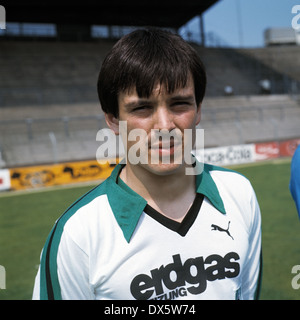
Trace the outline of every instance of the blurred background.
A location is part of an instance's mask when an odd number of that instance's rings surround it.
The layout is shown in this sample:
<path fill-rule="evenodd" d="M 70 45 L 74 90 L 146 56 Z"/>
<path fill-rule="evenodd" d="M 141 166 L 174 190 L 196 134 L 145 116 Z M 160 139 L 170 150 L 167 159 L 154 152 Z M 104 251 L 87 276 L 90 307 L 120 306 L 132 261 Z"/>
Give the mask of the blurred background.
<path fill-rule="evenodd" d="M 261 1 L 222 0 L 174 1 L 115 1 L 88 1 L 85 5 L 77 4 L 70 5 L 61 1 L 44 1 L 42 5 L 37 1 L 30 1 L 29 5 L 21 1 L 1 1 L 6 13 L 6 26 L 0 32 L 0 167 L 5 168 L 79 160 L 95 159 L 95 151 L 99 145 L 95 138 L 97 130 L 105 127 L 96 89 L 97 78 L 103 59 L 108 51 L 121 36 L 140 26 L 151 25 L 166 28 L 178 33 L 192 44 L 199 53 L 207 69 L 208 83 L 201 127 L 206 130 L 205 148 L 262 142 L 270 142 L 300 138 L 299 84 L 300 80 L 300 30 L 292 29 L 292 18 L 298 23 L 297 13 L 291 13 L 296 1 L 267 0 Z"/>
<path fill-rule="evenodd" d="M 238 165 L 254 184 L 258 198 L 262 203 L 265 222 L 265 244 L 267 252 L 266 277 L 263 299 L 298 299 L 300 292 L 291 288 L 291 267 L 300 263 L 298 220 L 295 207 L 288 190 L 290 160 L 300 140 L 300 2 L 289 0 L 178 0 L 169 1 L 103 0 L 71 4 L 66 1 L 25 1 L 10 0 L 0 2 L 0 236 L 0 264 L 6 268 L 6 289 L 0 288 L 0 295 L 7 299 L 26 299 L 30 297 L 40 251 L 53 222 L 83 190 L 82 182 L 89 185 L 107 178 L 114 165 L 96 162 L 96 151 L 100 144 L 96 139 L 97 131 L 106 127 L 98 99 L 96 85 L 103 58 L 118 39 L 136 28 L 149 25 L 168 29 L 179 34 L 197 50 L 206 67 L 208 84 L 203 106 L 202 120 L 199 126 L 205 133 L 205 161 L 219 165 Z M 44 187 L 71 184 L 78 182 L 82 183 L 75 188 L 64 191 Z M 20 280 L 19 262 L 27 266 L 26 280 Z M 284 269 L 280 268 L 283 260 L 280 252 L 288 254 Z M 30 242 L 24 250 L 24 239 L 29 237 Z M 270 276 L 275 269 L 277 282 Z"/>

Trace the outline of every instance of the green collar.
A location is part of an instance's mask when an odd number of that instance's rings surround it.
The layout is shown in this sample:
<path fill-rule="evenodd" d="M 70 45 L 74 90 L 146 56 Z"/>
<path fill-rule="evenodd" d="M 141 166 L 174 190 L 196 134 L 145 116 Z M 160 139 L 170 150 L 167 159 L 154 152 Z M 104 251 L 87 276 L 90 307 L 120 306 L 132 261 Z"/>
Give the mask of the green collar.
<path fill-rule="evenodd" d="M 129 242 L 147 203 L 147 201 L 127 186 L 127 190 L 119 185 L 118 186 L 117 180 L 120 172 L 124 165 L 125 164 L 118 164 L 113 171 L 107 181 L 107 196 L 114 215 L 128 243 Z M 215 170 L 216 167 L 210 165 L 204 164 L 203 172 L 201 174 L 196 176 L 196 192 L 202 194 L 209 199 L 209 200 L 216 209 L 225 215 L 225 208 L 216 185 L 208 171 Z"/>

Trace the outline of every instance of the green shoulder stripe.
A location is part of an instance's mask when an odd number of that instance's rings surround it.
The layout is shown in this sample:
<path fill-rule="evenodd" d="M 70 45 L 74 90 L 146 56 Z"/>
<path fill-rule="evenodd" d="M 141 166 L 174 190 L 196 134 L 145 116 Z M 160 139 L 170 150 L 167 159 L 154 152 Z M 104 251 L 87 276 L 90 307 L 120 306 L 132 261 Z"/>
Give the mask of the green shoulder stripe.
<path fill-rule="evenodd" d="M 41 260 L 40 273 L 40 300 L 62 300 L 61 293 L 57 271 L 57 257 L 58 249 L 64 227 L 66 223 L 79 209 L 87 204 L 93 200 L 97 197 L 105 193 L 106 185 L 106 180 L 102 184 L 97 186 L 88 192 L 71 205 L 64 213 L 56 222 L 49 235 L 46 241 L 43 251 Z"/>

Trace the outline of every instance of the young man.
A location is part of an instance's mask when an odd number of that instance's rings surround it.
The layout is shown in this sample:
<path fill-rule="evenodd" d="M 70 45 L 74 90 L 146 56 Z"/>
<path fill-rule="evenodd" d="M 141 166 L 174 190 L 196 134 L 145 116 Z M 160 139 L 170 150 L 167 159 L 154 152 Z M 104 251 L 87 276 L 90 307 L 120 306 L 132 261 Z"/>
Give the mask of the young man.
<path fill-rule="evenodd" d="M 116 44 L 103 62 L 98 81 L 98 93 L 108 126 L 117 134 L 125 134 L 126 163 L 117 165 L 109 178 L 73 204 L 56 223 L 48 238 L 42 254 L 40 270 L 35 281 L 34 299 L 254 299 L 258 297 L 261 269 L 261 222 L 259 206 L 249 181 L 238 173 L 209 165 L 202 166 L 192 157 L 187 162 L 186 149 L 190 152 L 195 139 L 196 127 L 201 117 L 201 103 L 205 92 L 206 78 L 202 63 L 193 48 L 178 36 L 165 31 L 151 29 L 135 31 L 124 37 Z M 141 133 L 136 140 L 128 138 L 132 132 Z M 192 174 L 186 169 L 203 168 Z M 135 161 L 142 155 L 143 161 Z M 122 130 L 121 122 L 127 124 Z"/>

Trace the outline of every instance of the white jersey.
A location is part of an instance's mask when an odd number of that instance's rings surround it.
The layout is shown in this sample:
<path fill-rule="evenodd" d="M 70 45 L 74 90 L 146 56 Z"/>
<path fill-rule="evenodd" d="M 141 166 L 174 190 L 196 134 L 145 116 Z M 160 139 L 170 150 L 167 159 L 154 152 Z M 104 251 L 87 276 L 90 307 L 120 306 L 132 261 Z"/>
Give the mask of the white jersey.
<path fill-rule="evenodd" d="M 261 270 L 261 221 L 260 210 L 252 186 L 246 178 L 236 172 L 205 164 L 203 172 L 196 177 L 196 186 L 197 196 L 189 212 L 181 223 L 176 222 L 163 216 L 147 205 L 146 201 L 122 182 L 118 184 L 118 177 L 123 165 L 118 164 L 108 179 L 78 200 L 58 219 L 49 236 L 42 253 L 40 269 L 36 278 L 33 299 L 112 299 L 116 300 L 143 299 L 257 299 L 260 286 Z"/>

